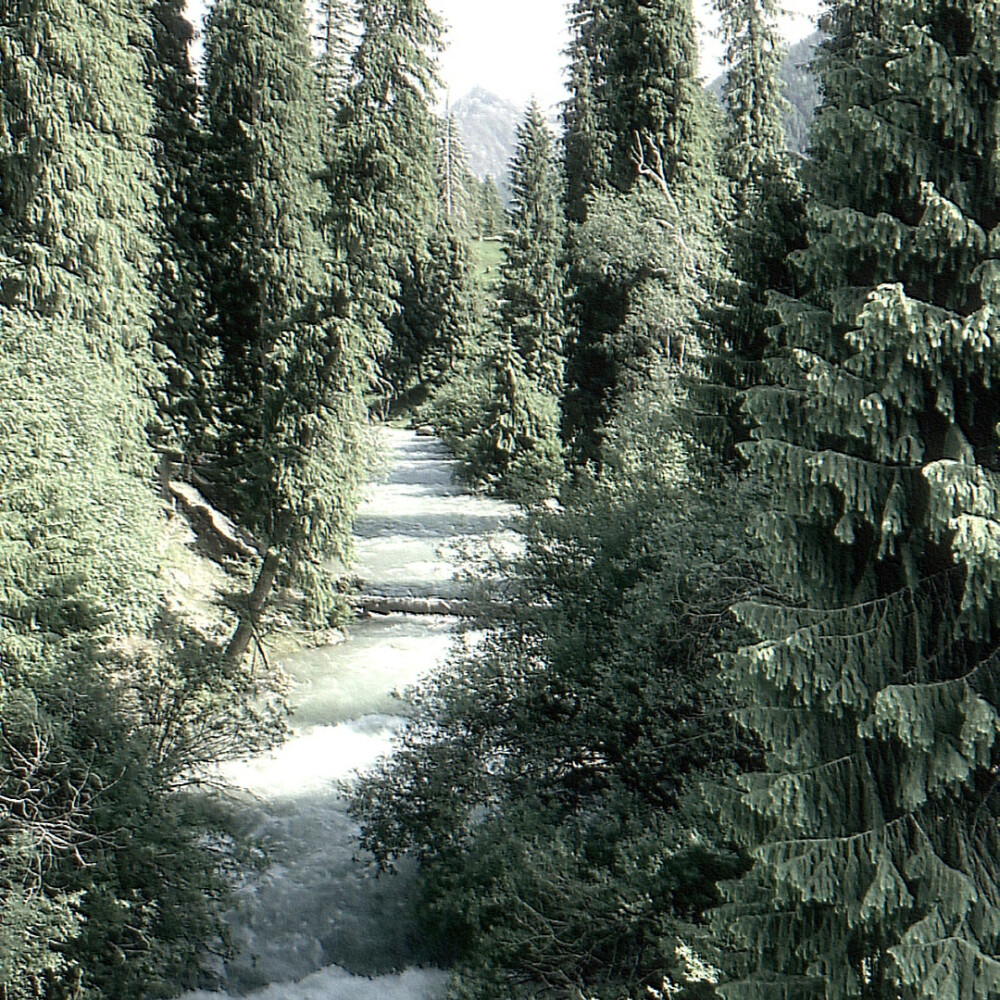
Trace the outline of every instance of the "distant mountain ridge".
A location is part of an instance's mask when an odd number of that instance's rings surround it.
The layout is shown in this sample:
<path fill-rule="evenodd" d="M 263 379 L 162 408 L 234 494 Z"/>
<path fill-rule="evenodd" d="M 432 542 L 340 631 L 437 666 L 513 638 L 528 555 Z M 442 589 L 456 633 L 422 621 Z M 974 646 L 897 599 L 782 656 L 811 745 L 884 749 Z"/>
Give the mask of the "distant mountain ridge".
<path fill-rule="evenodd" d="M 471 171 L 479 180 L 492 175 L 505 201 L 509 201 L 508 167 L 516 146 L 516 130 L 525 110 L 479 86 L 450 105 L 463 139 Z M 817 32 L 787 48 L 781 70 L 781 78 L 785 86 L 784 93 L 791 107 L 785 123 L 787 141 L 790 149 L 800 152 L 805 150 L 809 125 L 819 99 L 818 84 L 809 68 L 815 47 L 823 36 Z M 706 86 L 721 99 L 725 76 L 721 74 Z M 555 132 L 560 128 L 557 116 L 550 110 L 548 117 Z"/>
<path fill-rule="evenodd" d="M 459 126 L 472 174 L 481 179 L 491 175 L 503 192 L 506 188 L 508 164 L 514 152 L 516 143 L 515 136 L 517 126 L 524 112 L 513 104 L 482 88 L 477 87 L 451 105 L 451 109 Z"/>

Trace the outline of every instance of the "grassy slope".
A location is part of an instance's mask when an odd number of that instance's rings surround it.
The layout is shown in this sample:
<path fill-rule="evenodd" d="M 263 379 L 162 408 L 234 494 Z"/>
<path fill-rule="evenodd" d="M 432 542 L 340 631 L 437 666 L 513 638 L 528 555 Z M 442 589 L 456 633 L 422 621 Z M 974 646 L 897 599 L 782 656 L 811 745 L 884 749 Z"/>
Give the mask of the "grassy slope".
<path fill-rule="evenodd" d="M 484 288 L 494 285 L 498 280 L 500 267 L 503 261 L 503 250 L 502 243 L 498 240 L 470 240 L 477 278 Z"/>

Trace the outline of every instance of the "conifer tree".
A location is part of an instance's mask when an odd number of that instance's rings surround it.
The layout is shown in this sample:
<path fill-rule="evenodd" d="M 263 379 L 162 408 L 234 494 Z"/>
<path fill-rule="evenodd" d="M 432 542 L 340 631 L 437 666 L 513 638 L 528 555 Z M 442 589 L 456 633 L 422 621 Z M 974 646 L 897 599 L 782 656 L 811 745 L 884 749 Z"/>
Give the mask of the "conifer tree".
<path fill-rule="evenodd" d="M 357 457 L 360 445 L 352 331 L 333 314 L 344 295 L 331 287 L 329 255 L 321 226 L 326 206 L 320 175 L 320 126 L 322 112 L 303 6 L 296 0 L 219 1 L 209 15 L 206 36 L 206 120 L 212 137 L 212 303 L 221 355 L 220 378 L 223 430 L 217 488 L 228 512 L 262 540 L 266 550 L 260 576 L 229 653 L 236 657 L 250 639 L 253 618 L 281 567 L 301 577 L 324 555 L 344 549 L 363 466 Z"/>
<path fill-rule="evenodd" d="M 531 101 L 517 130 L 517 148 L 511 164 L 512 204 L 504 240 L 504 260 L 501 266 L 497 319 L 499 339 L 495 356 L 487 362 L 490 395 L 487 414 L 474 449 L 477 469 L 499 492 L 525 500 L 551 495 L 563 472 L 558 428 L 563 366 L 563 217 L 553 139 L 536 102 Z"/>
<path fill-rule="evenodd" d="M 962 1 L 954 4 L 846 3 L 833 7 L 818 62 L 823 96 L 810 143 L 808 245 L 794 260 L 804 294 L 775 300 L 781 317 L 770 384 L 750 391 L 746 409 L 758 426 L 746 451 L 752 469 L 774 486 L 775 503 L 756 526 L 775 584 L 788 599 L 747 603 L 736 611 L 760 639 L 733 659 L 732 682 L 748 704 L 744 716 L 767 750 L 766 769 L 718 796 L 724 817 L 756 862 L 750 877 L 727 888 L 729 903 L 717 917 L 745 952 L 725 996 L 984 1000 L 1000 991 L 1000 941 L 996 783 L 1000 698 L 995 671 L 1000 569 L 996 556 L 997 436 L 998 178 L 996 5 Z"/>
<path fill-rule="evenodd" d="M 383 370 L 397 395 L 419 385 L 439 383 L 463 352 L 472 333 L 478 309 L 477 292 L 471 269 L 470 229 L 475 179 L 471 176 L 457 120 L 453 114 L 438 122 L 436 157 L 436 202 L 431 230 L 417 235 L 416 243 L 394 263 L 393 272 L 398 283 L 397 310 L 388 323 L 392 346 L 383 360 Z"/>
<path fill-rule="evenodd" d="M 327 166 L 333 207 L 330 227 L 335 239 L 337 268 L 349 291 L 353 319 L 366 338 L 365 350 L 373 357 L 385 357 L 390 345 L 389 321 L 400 310 L 400 277 L 432 228 L 436 209 L 436 128 L 431 106 L 437 81 L 436 59 L 443 29 L 440 21 L 423 0 L 361 0 L 356 10 L 361 36 L 351 62 L 350 83 L 339 114 L 337 148 Z"/>
<path fill-rule="evenodd" d="M 607 0 L 575 0 L 570 10 L 569 81 L 570 96 L 565 105 L 563 115 L 564 135 L 563 139 L 567 218 L 576 224 L 586 220 L 588 196 L 609 183 L 611 178 L 611 149 L 615 140 L 608 130 L 607 95 L 607 66 L 610 18 L 614 15 L 614 4 L 608 4 Z"/>
<path fill-rule="evenodd" d="M 194 31 L 185 17 L 182 0 L 159 0 L 150 7 L 153 45 L 149 54 L 149 84 L 153 99 L 153 134 L 160 228 L 154 279 L 153 338 L 164 380 L 156 395 L 157 412 L 152 429 L 154 444 L 190 461 L 215 446 L 214 380 L 218 364 L 217 350 L 206 328 L 203 202 L 198 182 L 204 139 L 199 126 L 197 84 L 188 54 Z"/>
<path fill-rule="evenodd" d="M 6 4 L 0 43 L 0 87 L 4 96 L 0 186 L 0 253 L 20 265 L 7 273 L 0 299 L 39 316 L 83 322 L 92 350 L 112 367 L 129 391 L 118 398 L 117 423 L 121 453 L 141 471 L 151 462 L 143 428 L 151 414 L 150 391 L 158 380 L 149 345 L 152 298 L 148 278 L 153 249 L 151 238 L 155 216 L 154 170 L 149 139 L 151 108 L 145 92 L 141 54 L 149 50 L 149 28 L 140 3 L 130 0 L 112 11 L 96 0 L 74 0 L 68 5 L 50 0 Z"/>
<path fill-rule="evenodd" d="M 480 229 L 480 238 L 502 236 L 506 226 L 506 210 L 495 179 L 490 174 L 482 179 L 480 187 L 480 209 L 482 221 Z"/>
<path fill-rule="evenodd" d="M 439 124 L 437 172 L 438 176 L 439 212 L 451 226 L 459 230 L 468 231 L 471 226 L 474 203 L 474 179 L 471 173 L 459 125 L 454 113 L 449 113 Z"/>
<path fill-rule="evenodd" d="M 714 137 L 717 124 L 698 76 L 694 21 L 689 0 L 650 5 L 632 0 L 590 1 L 574 7 L 571 85 L 578 88 L 566 108 L 567 214 L 579 224 L 568 236 L 573 336 L 568 340 L 563 432 L 575 463 L 599 461 L 602 433 L 629 371 L 642 379 L 657 343 L 678 342 L 688 337 L 689 314 L 664 307 L 677 298 L 659 288 L 656 273 L 671 268 L 673 253 L 665 261 L 649 256 L 638 270 L 606 252 L 616 243 L 631 239 L 614 215 L 640 216 L 648 209 L 637 187 L 636 147 L 656 149 L 659 176 L 671 216 L 682 216 L 681 229 L 691 228 L 705 247 L 715 239 L 727 198 L 717 167 Z M 716 277 L 712 264 L 702 272 L 709 283 Z M 629 284 L 634 279 L 647 286 L 641 291 Z M 605 262 L 595 269 L 589 263 L 597 258 Z"/>
<path fill-rule="evenodd" d="M 489 383 L 489 392 L 484 415 L 471 449 L 471 470 L 497 494 L 524 502 L 542 500 L 556 493 L 564 472 L 561 443 L 559 439 L 559 401 L 556 395 L 539 384 L 526 370 L 520 351 L 508 331 L 501 331 L 498 341 L 485 365 Z"/>
<path fill-rule="evenodd" d="M 637 180 L 632 155 L 637 131 L 663 152 L 667 183 L 700 186 L 702 171 L 709 170 L 708 187 L 716 185 L 712 128 L 705 125 L 711 117 L 710 96 L 705 93 L 698 74 L 698 47 L 691 4 L 687 0 L 653 5 L 636 0 L 577 0 L 571 9 L 570 96 L 564 110 L 568 217 L 575 222 L 586 219 L 585 198 L 608 184 L 625 193 Z"/>
<path fill-rule="evenodd" d="M 652 4 L 642 0 L 616 0 L 609 24 L 604 85 L 607 128 L 613 140 L 609 177 L 612 185 L 623 192 L 631 188 L 637 179 L 633 156 L 637 132 L 662 151 L 664 176 L 671 188 L 682 187 L 700 193 L 705 211 L 719 211 L 711 200 L 718 196 L 711 98 L 703 86 L 698 71 L 698 44 L 691 0 L 671 0 Z"/>
<path fill-rule="evenodd" d="M 564 231 L 559 180 L 552 137 L 536 101 L 532 100 L 517 131 L 517 146 L 511 166 L 512 202 L 509 227 L 504 238 L 505 258 L 501 268 L 500 324 L 511 338 L 522 360 L 525 373 L 539 388 L 558 397 L 562 391 L 564 323 L 562 312 L 564 292 L 560 261 Z"/>
<path fill-rule="evenodd" d="M 720 15 L 723 37 L 726 43 L 726 72 L 723 87 L 723 99 L 728 111 L 726 138 L 723 165 L 728 176 L 734 181 L 741 204 L 746 204 L 765 178 L 781 163 L 785 149 L 783 119 L 786 107 L 779 74 L 782 61 L 782 42 L 776 24 L 778 8 L 774 0 L 718 0 L 716 5 Z"/>
<path fill-rule="evenodd" d="M 2 789 L 0 851 L 0 940 L 4 944 L 0 966 L 0 990 L 12 998 L 37 997 L 47 976 L 73 978 L 74 959 L 88 961 L 70 951 L 94 900 L 103 896 L 113 878 L 92 875 L 81 899 L 70 882 L 81 859 L 93 869 L 99 853 L 92 810 L 102 782 L 114 783 L 108 753 L 79 745 L 85 718 L 92 724 L 96 707 L 110 696 L 98 673 L 114 670 L 113 658 L 104 646 L 119 633 L 148 634 L 155 608 L 154 571 L 156 508 L 148 485 L 121 468 L 112 417 L 124 407 L 114 370 L 92 351 L 82 323 L 41 319 L 6 305 L 0 311 L 3 360 L 0 366 L 0 423 L 4 429 L 0 468 L 7 486 L 0 500 L 0 541 L 5 579 L 0 598 L 0 785 Z M 112 711 L 103 716 L 105 748 L 116 725 Z"/>
<path fill-rule="evenodd" d="M 432 279 L 430 302 L 434 322 L 424 355 L 424 364 L 435 378 L 440 379 L 452 371 L 457 361 L 468 354 L 471 342 L 481 323 L 481 311 L 468 234 L 452 225 L 446 220 L 439 220 L 428 241 L 428 252 L 437 273 Z"/>
<path fill-rule="evenodd" d="M 388 322 L 393 344 L 384 362 L 384 372 L 398 394 L 417 386 L 440 383 L 452 369 L 457 359 L 464 355 L 475 328 L 479 311 L 467 234 L 453 226 L 442 214 L 430 236 L 410 253 L 405 261 L 397 262 L 396 271 L 399 281 L 399 310 Z"/>
<path fill-rule="evenodd" d="M 767 344 L 766 330 L 777 318 L 766 307 L 767 292 L 791 293 L 794 281 L 786 259 L 789 253 L 801 246 L 804 225 L 799 187 L 786 146 L 783 123 L 786 107 L 779 74 L 784 50 L 777 26 L 778 7 L 770 0 L 718 0 L 728 65 L 723 91 L 727 114 L 721 166 L 732 184 L 733 202 L 727 232 L 730 267 L 734 280 L 729 305 L 717 318 L 719 332 L 708 367 L 712 378 L 733 390 L 741 390 L 761 377 L 760 363 Z M 744 437 L 739 416 L 732 412 L 728 422 Z"/>

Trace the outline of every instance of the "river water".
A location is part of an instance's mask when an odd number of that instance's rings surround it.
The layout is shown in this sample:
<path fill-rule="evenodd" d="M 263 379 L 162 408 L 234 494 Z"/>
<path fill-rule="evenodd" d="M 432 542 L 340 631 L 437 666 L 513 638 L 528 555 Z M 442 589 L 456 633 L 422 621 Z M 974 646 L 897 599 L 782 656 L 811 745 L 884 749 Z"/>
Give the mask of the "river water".
<path fill-rule="evenodd" d="M 357 620 L 344 643 L 298 655 L 284 663 L 294 682 L 292 738 L 276 752 L 224 768 L 224 778 L 245 793 L 243 822 L 268 849 L 269 866 L 240 889 L 238 906 L 228 920 L 235 953 L 216 970 L 221 991 L 188 992 L 182 1000 L 217 1000 L 241 996 L 262 1000 L 436 1000 L 444 995 L 446 973 L 426 965 L 419 932 L 406 910 L 412 872 L 378 877 L 358 850 L 358 831 L 338 790 L 341 783 L 391 750 L 393 735 L 406 725 L 407 707 L 395 694 L 429 674 L 448 652 L 454 620 L 439 616 L 394 614 Z M 440 442 L 399 429 L 383 430 L 392 461 L 386 479 L 374 487 L 356 522 L 356 554 L 351 569 L 363 582 L 362 592 L 387 596 L 462 596 L 463 584 L 456 576 L 463 564 L 463 547 L 502 538 L 518 516 L 510 505 L 463 493 L 452 481 L 453 464 Z"/>

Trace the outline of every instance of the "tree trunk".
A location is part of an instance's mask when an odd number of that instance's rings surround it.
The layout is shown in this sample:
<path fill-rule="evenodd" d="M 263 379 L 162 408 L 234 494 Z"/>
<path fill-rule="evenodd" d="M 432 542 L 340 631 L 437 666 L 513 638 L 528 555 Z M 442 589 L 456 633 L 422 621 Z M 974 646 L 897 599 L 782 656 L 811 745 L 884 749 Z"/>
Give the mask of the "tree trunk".
<path fill-rule="evenodd" d="M 273 586 L 280 560 L 278 552 L 273 548 L 269 548 L 266 553 L 256 582 L 248 600 L 246 610 L 242 613 L 236 630 L 225 652 L 226 660 L 237 664 L 245 654 L 254 635 L 259 617 Z"/>

